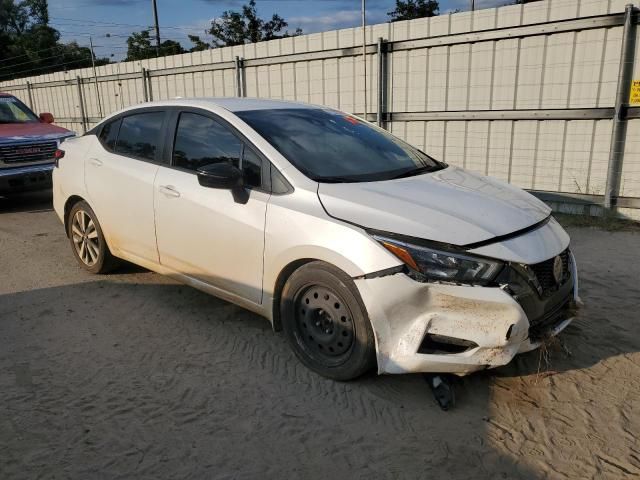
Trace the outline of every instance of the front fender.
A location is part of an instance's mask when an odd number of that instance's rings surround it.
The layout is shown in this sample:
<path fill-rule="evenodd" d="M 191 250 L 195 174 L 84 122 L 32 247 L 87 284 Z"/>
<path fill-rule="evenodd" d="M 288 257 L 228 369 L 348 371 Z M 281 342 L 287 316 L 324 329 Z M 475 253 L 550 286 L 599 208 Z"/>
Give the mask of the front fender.
<path fill-rule="evenodd" d="M 320 260 L 337 267 L 353 278 L 401 265 L 400 261 L 369 236 L 362 228 L 329 217 L 323 209 L 315 192 L 298 190 L 291 194 L 280 196 L 272 196 L 268 206 L 265 224 L 265 243 L 263 285 L 265 313 L 270 316 L 270 303 L 273 299 L 280 274 L 292 263 L 302 260 Z"/>

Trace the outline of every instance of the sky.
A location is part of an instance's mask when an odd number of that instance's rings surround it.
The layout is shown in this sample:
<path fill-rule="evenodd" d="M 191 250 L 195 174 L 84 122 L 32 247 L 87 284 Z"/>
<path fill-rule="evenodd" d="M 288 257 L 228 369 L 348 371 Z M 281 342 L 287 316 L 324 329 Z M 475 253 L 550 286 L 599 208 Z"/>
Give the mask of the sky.
<path fill-rule="evenodd" d="M 126 54 L 126 38 L 134 31 L 139 31 L 153 25 L 152 0 L 49 0 L 50 24 L 60 31 L 63 41 L 76 41 L 81 45 L 89 46 L 89 35 L 93 38 L 96 56 L 109 57 L 114 61 L 122 60 Z M 290 31 L 300 28 L 306 33 L 331 30 L 356 26 L 361 23 L 360 12 L 361 0 L 256 0 L 258 13 L 263 18 L 269 18 L 276 12 L 288 22 Z M 226 10 L 239 10 L 249 0 L 157 0 L 161 40 L 172 39 L 178 41 L 187 49 L 192 46 L 187 37 L 188 34 L 195 34 L 206 40 L 205 30 L 212 20 L 219 16 Z M 367 24 L 388 22 L 387 12 L 394 10 L 395 0 L 367 0 Z M 470 0 L 440 0 L 440 13 L 447 13 L 456 9 L 469 10 Z M 488 8 L 513 2 L 509 0 L 476 0 L 476 9 Z"/>

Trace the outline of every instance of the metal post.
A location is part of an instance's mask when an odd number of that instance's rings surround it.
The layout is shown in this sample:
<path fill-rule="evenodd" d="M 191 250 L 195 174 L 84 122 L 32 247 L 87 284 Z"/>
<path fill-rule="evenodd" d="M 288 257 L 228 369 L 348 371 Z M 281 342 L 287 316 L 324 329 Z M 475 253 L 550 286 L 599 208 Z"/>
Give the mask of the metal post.
<path fill-rule="evenodd" d="M 632 82 L 636 41 L 636 32 L 637 28 L 636 21 L 637 12 L 634 5 L 630 4 L 625 7 L 625 21 L 623 31 L 622 46 L 614 118 L 606 185 L 604 201 L 604 207 L 609 210 L 616 206 L 617 198 L 619 191 L 626 140 L 627 124 L 627 111 Z"/>
<path fill-rule="evenodd" d="M 96 70 L 95 61 L 95 55 L 92 41 L 92 37 L 90 35 L 90 44 L 92 59 L 92 63 L 94 78 L 97 102 L 98 106 L 99 115 L 102 119 L 103 114 L 102 110 L 100 94 L 98 84 L 97 74 Z"/>
<path fill-rule="evenodd" d="M 81 121 L 83 130 L 83 134 L 86 133 L 87 127 L 87 122 L 84 105 L 83 99 L 82 88 L 81 78 L 78 76 L 76 76 L 76 80 L 79 104 L 81 116 Z"/>
<path fill-rule="evenodd" d="M 152 0 L 152 4 L 154 19 L 155 30 L 156 42 L 156 57 L 159 57 L 160 43 L 160 33 L 159 29 L 158 16 L 156 0 Z"/>
<path fill-rule="evenodd" d="M 143 67 L 141 73 L 143 85 L 143 97 L 145 102 L 148 102 L 149 100 L 148 90 L 147 85 L 147 77 L 146 68 Z"/>
<path fill-rule="evenodd" d="M 150 71 L 151 70 L 145 69 L 146 75 L 146 83 L 148 90 L 148 97 L 149 101 L 153 101 L 153 90 Z"/>
<path fill-rule="evenodd" d="M 379 37 L 377 44 L 377 64 L 378 68 L 377 81 L 377 123 L 378 127 L 383 127 L 384 102 L 385 96 L 385 47 L 383 38 Z"/>
<path fill-rule="evenodd" d="M 242 70 L 243 66 L 242 64 L 242 60 L 239 56 L 235 56 L 235 63 L 236 85 L 236 97 L 244 97 L 245 92 L 244 91 L 243 79 Z"/>
<path fill-rule="evenodd" d="M 362 29 L 363 33 L 362 38 L 362 44 L 363 50 L 362 54 L 363 58 L 363 74 L 364 80 L 363 84 L 364 96 L 364 118 L 366 121 L 368 112 L 367 103 L 367 92 L 366 53 L 366 0 L 362 0 Z"/>
<path fill-rule="evenodd" d="M 472 12 L 473 11 L 475 10 L 475 0 L 471 0 L 471 4 L 470 8 Z"/>
<path fill-rule="evenodd" d="M 34 110 L 34 104 L 33 100 L 31 83 L 28 80 L 26 83 L 28 96 L 30 110 Z"/>

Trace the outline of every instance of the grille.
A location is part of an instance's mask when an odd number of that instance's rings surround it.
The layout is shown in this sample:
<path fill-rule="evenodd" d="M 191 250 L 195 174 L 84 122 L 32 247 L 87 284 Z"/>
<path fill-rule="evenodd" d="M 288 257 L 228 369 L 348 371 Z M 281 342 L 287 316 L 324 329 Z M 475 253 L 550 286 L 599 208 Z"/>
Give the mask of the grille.
<path fill-rule="evenodd" d="M 4 146 L 0 147 L 0 160 L 6 163 L 14 163 L 33 162 L 53 159 L 57 146 L 57 142 L 52 142 Z"/>
<path fill-rule="evenodd" d="M 563 269 L 563 274 L 560 282 L 556 282 L 553 272 L 553 268 L 555 257 L 540 263 L 528 266 L 529 268 L 534 274 L 543 293 L 551 292 L 557 290 L 558 286 L 563 284 L 568 279 L 570 274 L 569 269 L 569 250 L 567 249 L 559 255 L 562 261 Z"/>
<path fill-rule="evenodd" d="M 529 335 L 531 339 L 536 340 L 543 338 L 547 332 L 563 321 L 575 315 L 575 308 L 572 300 L 573 296 L 573 290 L 568 297 L 550 311 L 540 318 L 530 322 Z"/>

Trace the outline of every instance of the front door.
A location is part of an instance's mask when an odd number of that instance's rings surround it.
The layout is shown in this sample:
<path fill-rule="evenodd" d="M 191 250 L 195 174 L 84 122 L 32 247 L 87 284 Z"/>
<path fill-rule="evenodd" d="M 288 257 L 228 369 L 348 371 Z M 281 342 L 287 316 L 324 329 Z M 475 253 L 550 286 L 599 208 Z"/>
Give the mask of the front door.
<path fill-rule="evenodd" d="M 160 167 L 155 182 L 155 205 L 157 241 L 160 263 L 167 267 L 255 303 L 261 304 L 265 217 L 269 193 L 262 190 L 262 159 L 225 125 L 209 115 L 183 111 L 178 116 L 173 146 L 171 167 Z M 223 161 L 232 163 L 243 170 L 249 198 L 243 204 L 236 201 L 231 191 L 204 187 L 199 184 L 195 171 L 202 166 Z"/>

